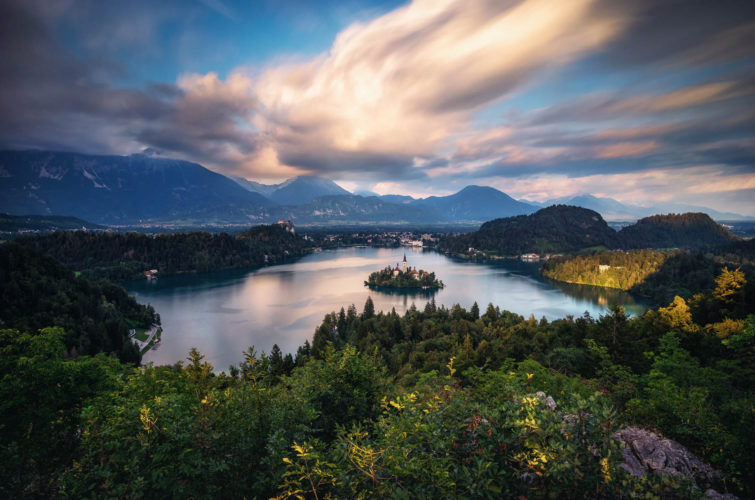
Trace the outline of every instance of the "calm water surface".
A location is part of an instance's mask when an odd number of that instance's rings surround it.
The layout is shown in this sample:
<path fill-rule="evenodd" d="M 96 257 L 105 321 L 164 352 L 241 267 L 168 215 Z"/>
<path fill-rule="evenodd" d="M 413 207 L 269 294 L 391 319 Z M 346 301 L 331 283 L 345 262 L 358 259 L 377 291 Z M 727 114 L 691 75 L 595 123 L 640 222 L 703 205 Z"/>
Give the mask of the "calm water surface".
<path fill-rule="evenodd" d="M 523 315 L 555 319 L 570 315 L 581 315 L 586 311 L 595 316 L 602 314 L 610 303 L 619 303 L 636 315 L 646 309 L 625 292 L 547 282 L 538 276 L 537 265 L 513 261 L 485 264 L 456 260 L 435 252 L 406 249 L 347 248 L 311 254 L 293 263 L 248 271 L 233 271 L 161 278 L 154 282 L 141 281 L 128 283 L 125 288 L 141 302 L 152 304 L 160 315 L 164 331 L 159 347 L 145 355 L 144 361 L 159 364 L 171 364 L 185 359 L 190 348 L 196 346 L 219 371 L 242 361 L 242 352 L 251 345 L 268 353 L 275 342 L 284 352 L 292 352 L 313 334 L 325 315 L 353 303 L 360 312 L 368 296 L 372 297 L 377 311 L 395 309 L 401 314 L 414 303 L 421 309 L 432 295 L 438 305 L 452 306 L 457 303 L 468 309 L 476 300 L 483 313 L 488 303 Z M 369 273 L 402 260 L 405 252 L 410 266 L 434 272 L 447 286 L 431 295 L 392 294 L 369 290 L 363 283 Z"/>

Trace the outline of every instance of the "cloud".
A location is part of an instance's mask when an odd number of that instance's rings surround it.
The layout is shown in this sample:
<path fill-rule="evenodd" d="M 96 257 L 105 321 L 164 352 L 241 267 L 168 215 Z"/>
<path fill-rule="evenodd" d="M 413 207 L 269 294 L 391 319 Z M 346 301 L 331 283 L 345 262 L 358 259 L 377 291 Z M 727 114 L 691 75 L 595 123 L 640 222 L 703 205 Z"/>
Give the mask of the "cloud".
<path fill-rule="evenodd" d="M 619 18 L 592 12 L 594 0 L 578 0 L 567 3 L 542 0 L 473 2 L 416 0 L 410 4 L 365 24 L 354 24 L 339 34 L 329 53 L 305 63 L 269 68 L 260 75 L 256 87 L 264 109 L 257 123 L 275 145 L 283 162 L 309 169 L 321 171 L 355 168 L 368 169 L 409 167 L 413 157 L 431 154 L 468 123 L 474 111 L 517 90 L 540 70 L 569 62 L 606 42 L 623 26 Z"/>
<path fill-rule="evenodd" d="M 110 83 L 113 74 L 121 74 L 118 67 L 103 61 L 81 59 L 57 40 L 48 21 L 23 3 L 5 2 L 0 7 L 1 30 L 0 45 L 4 57 L 0 59 L 0 142 L 4 147 L 25 148 L 31 147 L 81 151 L 95 153 L 133 153 L 150 146 L 171 155 L 221 166 L 231 166 L 241 157 L 252 155 L 259 144 L 250 124 L 257 102 L 246 78 L 234 72 L 223 82 L 213 72 L 200 77 L 189 75 L 179 78 L 176 84 L 149 84 L 139 88 L 123 87 Z"/>
<path fill-rule="evenodd" d="M 134 83 L 133 73 L 152 60 L 148 48 L 159 44 L 161 51 L 177 50 L 175 45 L 160 43 L 163 29 L 179 11 L 187 19 L 209 8 L 230 19 L 246 11 L 221 0 L 199 0 L 185 8 L 169 2 L 157 9 L 111 7 L 107 4 L 9 0 L 0 4 L 0 146 L 69 149 L 95 153 L 131 153 L 150 147 L 167 155 L 198 161 L 217 170 L 260 179 L 278 180 L 302 173 L 317 173 L 340 179 L 415 194 L 443 193 L 475 181 L 551 195 L 591 187 L 639 196 L 641 182 L 648 182 L 648 196 L 660 196 L 662 182 L 668 182 L 666 196 L 713 196 L 684 186 L 672 171 L 692 173 L 698 182 L 704 182 L 704 170 L 715 180 L 708 184 L 723 193 L 736 184 L 746 186 L 755 174 L 755 115 L 750 104 L 755 87 L 752 3 L 726 0 L 714 5 L 707 1 L 641 0 L 632 3 L 603 0 L 417 0 L 378 17 L 353 23 L 339 33 L 328 51 L 307 59 L 273 59 L 264 66 L 244 66 L 225 72 L 188 63 L 186 72 L 161 83 Z M 241 49 L 247 41 L 223 38 L 222 43 Z M 126 60 L 124 52 L 145 51 L 145 56 Z M 193 37 L 189 28 L 180 37 Z"/>

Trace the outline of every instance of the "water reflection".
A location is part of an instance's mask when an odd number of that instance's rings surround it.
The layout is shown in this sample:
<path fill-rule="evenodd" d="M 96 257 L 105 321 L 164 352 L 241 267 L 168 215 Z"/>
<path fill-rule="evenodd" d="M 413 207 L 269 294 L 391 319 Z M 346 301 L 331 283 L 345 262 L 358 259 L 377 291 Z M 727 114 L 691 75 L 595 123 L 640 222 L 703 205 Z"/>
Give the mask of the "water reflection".
<path fill-rule="evenodd" d="M 627 313 L 634 315 L 641 315 L 647 310 L 647 306 L 637 300 L 629 293 L 625 291 L 617 289 L 566 283 L 556 281 L 548 279 L 544 279 L 546 282 L 559 289 L 569 296 L 591 301 L 601 306 L 606 307 L 616 304 L 621 305 L 625 308 Z"/>
<path fill-rule="evenodd" d="M 222 369 L 241 360 L 243 351 L 251 345 L 268 352 L 275 342 L 286 352 L 291 352 L 312 335 L 326 313 L 355 304 L 360 312 L 368 296 L 372 297 L 376 310 L 405 312 L 413 303 L 420 309 L 432 296 L 439 306 L 451 307 L 457 303 L 468 308 L 476 301 L 483 310 L 489 302 L 516 313 L 551 319 L 588 312 L 594 316 L 601 314 L 611 302 L 622 304 L 632 313 L 641 313 L 645 308 L 625 292 L 543 281 L 537 273 L 537 265 L 515 261 L 500 261 L 484 264 L 454 259 L 429 251 L 401 249 L 350 248 L 311 254 L 296 262 L 250 271 L 227 271 L 209 274 L 164 277 L 154 282 L 140 281 L 127 284 L 127 288 L 140 302 L 152 304 L 161 315 L 164 331 L 160 348 L 147 354 L 144 360 L 166 365 L 184 359 L 192 346 L 198 347 L 216 368 Z M 446 285 L 442 290 L 425 290 L 428 294 L 410 294 L 368 289 L 363 283 L 369 273 L 402 260 L 405 251 L 410 265 L 434 272 Z"/>

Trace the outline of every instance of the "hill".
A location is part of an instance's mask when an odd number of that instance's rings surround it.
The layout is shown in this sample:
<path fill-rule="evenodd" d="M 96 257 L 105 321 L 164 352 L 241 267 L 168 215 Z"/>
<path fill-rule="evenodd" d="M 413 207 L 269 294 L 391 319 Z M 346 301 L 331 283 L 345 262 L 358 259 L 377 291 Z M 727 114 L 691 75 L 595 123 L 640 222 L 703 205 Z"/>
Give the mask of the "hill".
<path fill-rule="evenodd" d="M 420 207 L 434 211 L 441 217 L 450 221 L 484 221 L 499 218 L 532 213 L 536 208 L 515 200 L 506 194 L 492 187 L 479 186 L 471 185 L 452 195 L 443 197 L 434 196 L 413 201 L 411 205 Z"/>
<path fill-rule="evenodd" d="M 356 224 L 387 224 L 392 225 L 404 223 L 423 224 L 445 222 L 435 213 L 420 207 L 401 205 L 384 202 L 379 197 L 343 196 L 325 196 L 317 198 L 301 205 L 276 207 L 275 213 L 282 219 L 291 220 L 298 224 L 321 225 Z"/>
<path fill-rule="evenodd" d="M 164 234 L 153 236 L 140 233 L 97 233 L 77 231 L 59 232 L 47 235 L 20 237 L 17 242 L 32 249 L 49 254 L 70 268 L 82 272 L 83 276 L 116 280 L 138 279 L 146 269 L 157 269 L 160 276 L 190 272 L 206 272 L 224 269 L 254 267 L 274 263 L 306 253 L 304 240 L 277 224 L 266 226 L 257 226 L 233 236 L 225 233 L 214 234 L 203 232 Z"/>
<path fill-rule="evenodd" d="M 695 248 L 724 245 L 739 239 L 703 213 L 686 213 L 679 214 L 655 215 L 641 219 L 634 225 L 623 228 L 618 234 L 623 248 Z"/>
<path fill-rule="evenodd" d="M 499 255 L 517 255 L 530 252 L 543 253 L 572 252 L 592 247 L 615 247 L 619 241 L 615 231 L 611 229 L 597 212 L 579 207 L 557 205 L 539 210 L 533 214 L 497 219 L 483 224 L 478 231 L 445 239 L 439 244 L 442 250 L 457 253 L 467 253 L 469 248 Z"/>
<path fill-rule="evenodd" d="M 129 329 L 149 326 L 159 320 L 151 306 L 141 306 L 119 286 L 106 282 L 93 282 L 76 275 L 52 257 L 24 247 L 12 241 L 0 246 L 0 324 L 5 328 L 14 328 L 31 332 L 50 326 L 63 327 L 66 333 L 64 340 L 68 355 L 94 354 L 101 352 L 112 353 L 124 361 L 140 362 L 140 353 L 129 337 Z"/>
<path fill-rule="evenodd" d="M 83 229 L 92 230 L 105 229 L 105 226 L 91 223 L 79 218 L 66 216 L 54 216 L 34 215 L 16 216 L 5 214 L 0 214 L 0 234 L 5 233 L 9 233 L 13 234 L 23 232 L 51 232 L 61 230 Z"/>
<path fill-rule="evenodd" d="M 148 221 L 207 220 L 247 222 L 261 219 L 265 213 L 264 209 L 275 204 L 260 194 L 247 191 L 231 180 L 194 163 L 178 160 L 155 158 L 142 155 L 120 156 L 87 155 L 75 153 L 36 151 L 0 151 L 0 210 L 11 214 L 66 215 L 83 218 L 101 224 L 130 224 Z"/>

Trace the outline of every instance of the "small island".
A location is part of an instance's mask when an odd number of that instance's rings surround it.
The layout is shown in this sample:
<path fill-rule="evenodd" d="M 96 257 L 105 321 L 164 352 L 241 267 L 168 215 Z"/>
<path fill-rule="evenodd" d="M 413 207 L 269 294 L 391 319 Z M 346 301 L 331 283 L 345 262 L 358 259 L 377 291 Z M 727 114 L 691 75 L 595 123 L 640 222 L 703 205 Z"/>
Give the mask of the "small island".
<path fill-rule="evenodd" d="M 405 254 L 401 268 L 397 263 L 395 268 L 388 266 L 381 270 L 374 272 L 369 275 L 368 280 L 363 283 L 370 288 L 409 289 L 439 289 L 444 287 L 443 282 L 437 279 L 434 272 L 428 272 L 407 266 L 406 254 Z"/>

